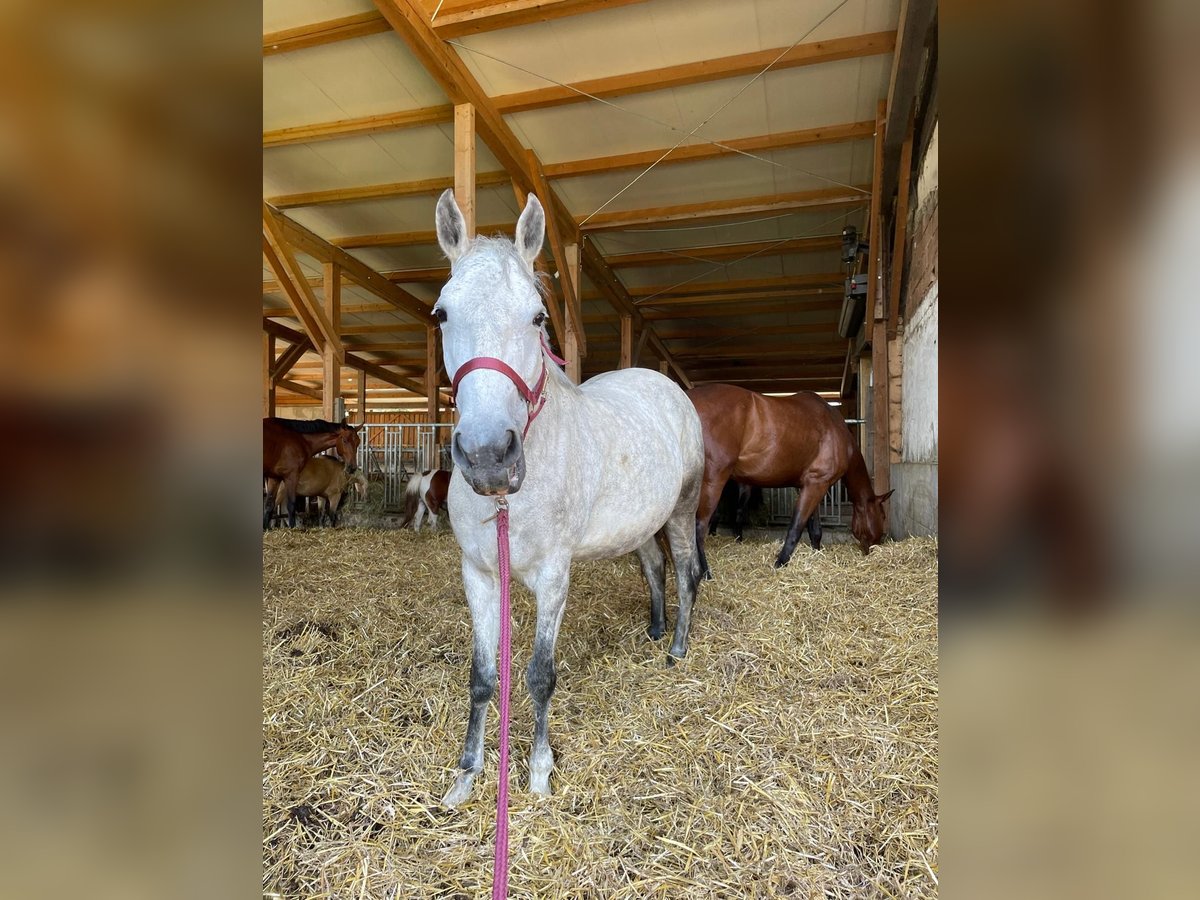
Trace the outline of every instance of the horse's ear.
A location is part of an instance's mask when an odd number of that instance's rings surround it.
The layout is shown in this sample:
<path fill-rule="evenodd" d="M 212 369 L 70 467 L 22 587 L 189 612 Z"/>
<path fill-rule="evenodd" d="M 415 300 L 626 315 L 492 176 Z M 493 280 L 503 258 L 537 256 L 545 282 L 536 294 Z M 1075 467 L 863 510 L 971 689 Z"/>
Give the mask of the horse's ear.
<path fill-rule="evenodd" d="M 530 192 L 524 209 L 519 218 L 515 232 L 515 248 L 523 260 L 532 268 L 535 260 L 541 251 L 545 235 L 545 215 L 542 205 L 535 195 Z"/>
<path fill-rule="evenodd" d="M 878 498 L 879 503 L 881 504 L 889 498 L 895 492 L 894 488 Z"/>
<path fill-rule="evenodd" d="M 440 197 L 436 207 L 435 218 L 437 238 L 443 252 L 452 264 L 466 252 L 468 241 L 466 222 L 456 201 L 452 189 L 446 189 Z"/>

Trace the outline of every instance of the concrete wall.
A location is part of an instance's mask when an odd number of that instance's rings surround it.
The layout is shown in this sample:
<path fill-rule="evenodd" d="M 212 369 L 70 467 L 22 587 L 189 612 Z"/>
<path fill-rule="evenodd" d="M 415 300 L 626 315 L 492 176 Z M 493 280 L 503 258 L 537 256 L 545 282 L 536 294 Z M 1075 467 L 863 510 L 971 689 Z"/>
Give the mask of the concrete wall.
<path fill-rule="evenodd" d="M 905 313 L 900 355 L 903 362 L 900 405 L 901 426 L 899 456 L 891 465 L 891 485 L 896 491 L 889 503 L 889 528 L 893 537 L 937 534 L 938 470 L 938 282 L 937 274 L 938 134 L 936 125 L 929 146 L 922 160 L 912 202 L 908 272 L 905 283 L 904 309 Z"/>

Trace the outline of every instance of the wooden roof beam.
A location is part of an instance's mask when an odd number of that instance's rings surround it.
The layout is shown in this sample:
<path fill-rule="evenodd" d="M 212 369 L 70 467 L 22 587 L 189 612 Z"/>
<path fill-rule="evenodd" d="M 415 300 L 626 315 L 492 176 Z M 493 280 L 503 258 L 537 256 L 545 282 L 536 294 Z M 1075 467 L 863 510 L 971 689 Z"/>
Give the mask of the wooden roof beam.
<path fill-rule="evenodd" d="M 270 207 L 263 202 L 263 252 L 269 266 L 284 289 L 285 296 L 302 323 L 309 338 L 323 350 L 328 345 L 339 358 L 344 353 L 335 323 L 330 321 L 323 308 L 317 301 L 296 259 L 287 237 L 283 232 Z"/>
<path fill-rule="evenodd" d="M 869 185 L 855 189 L 838 187 L 718 201 L 708 201 L 659 207 L 598 213 L 579 222 L 579 227 L 587 232 L 628 229 L 685 221 L 699 221 L 720 218 L 759 214 L 765 212 L 782 212 L 808 208 L 823 209 L 866 205 L 869 201 Z"/>
<path fill-rule="evenodd" d="M 502 114 L 590 101 L 590 95 L 606 99 L 757 73 L 774 61 L 785 48 L 780 48 L 577 82 L 567 87 L 557 86 L 489 98 L 489 107 Z M 451 104 L 279 129 L 262 133 L 264 147 L 306 142 L 451 122 L 454 114 Z M 437 58 L 425 51 L 415 52 L 432 76 L 441 82 L 444 77 L 459 78 L 465 69 L 460 59 L 438 41 L 413 0 L 376 0 L 376 5 L 403 38 L 409 33 L 423 45 L 436 43 L 443 51 Z M 772 65 L 774 70 L 888 53 L 895 48 L 896 32 L 883 32 L 797 45 Z M 463 96 L 458 88 L 446 91 L 453 103 L 478 102 Z M 443 69 L 444 54 L 454 57 L 456 65 Z M 507 161 L 498 155 L 502 165 L 509 169 Z"/>
<path fill-rule="evenodd" d="M 540 22 L 610 8 L 645 2 L 645 0 L 456 0 L 446 0 L 432 24 L 439 38 L 448 39 Z M 437 6 L 436 1 L 427 5 L 431 10 Z"/>
<path fill-rule="evenodd" d="M 759 152 L 767 150 L 827 144 L 857 139 L 868 139 L 873 135 L 874 121 L 867 121 L 722 141 L 718 143 L 703 143 L 677 148 L 668 157 L 660 159 L 668 148 L 543 165 L 545 176 L 549 180 L 590 175 L 624 169 L 645 167 L 657 161 L 661 166 L 735 155 L 739 152 Z M 419 180 L 279 195 L 267 199 L 277 209 L 337 204 L 403 196 L 434 195 L 454 186 L 452 177 Z M 489 187 L 507 183 L 510 177 L 505 171 L 476 173 L 476 187 Z"/>
<path fill-rule="evenodd" d="M 436 230 L 410 232 L 370 234 L 358 236 L 350 236 L 332 239 L 330 244 L 342 249 L 358 249 L 376 247 L 393 247 L 432 244 L 437 244 Z M 515 230 L 515 223 L 477 226 L 476 233 L 485 235 L 502 234 L 511 238 Z"/>
<path fill-rule="evenodd" d="M 908 132 L 927 49 L 926 40 L 936 15 L 938 5 L 936 0 L 902 0 L 899 16 L 898 42 L 893 58 L 888 90 L 886 114 L 883 129 L 883 167 L 881 181 L 881 195 L 885 204 L 889 203 L 896 186 L 902 144 Z"/>
<path fill-rule="evenodd" d="M 280 226 L 282 233 L 291 244 L 319 261 L 335 263 L 341 267 L 342 275 L 423 324 L 429 319 L 431 307 L 411 294 L 390 282 L 379 273 L 286 216 L 272 210 L 272 214 Z M 271 209 L 264 202 L 264 209 Z"/>
<path fill-rule="evenodd" d="M 772 71 L 893 52 L 897 33 L 888 31 L 799 44 L 791 48 L 782 47 L 583 81 L 565 87 L 556 85 L 495 98 L 496 106 L 505 114 L 589 101 L 591 96 L 606 99 L 759 73 L 768 65 L 772 65 Z"/>
<path fill-rule="evenodd" d="M 670 265 L 684 265 L 695 262 L 709 262 L 743 258 L 748 256 L 768 258 L 777 255 L 827 251 L 841 248 L 841 235 L 827 236 L 794 238 L 786 240 L 774 240 L 712 246 L 686 247 L 677 249 L 618 254 L 607 257 L 608 263 L 613 269 Z"/>
<path fill-rule="evenodd" d="M 298 50 L 388 31 L 390 27 L 379 11 L 369 11 L 363 13 L 263 34 L 263 56 Z"/>
<path fill-rule="evenodd" d="M 720 305 L 746 301 L 793 299 L 818 296 L 825 297 L 842 295 L 842 290 L 819 286 L 818 288 L 783 288 L 725 292 L 716 291 L 711 294 L 655 297 L 641 301 L 638 306 L 646 313 L 653 309 L 684 305 L 692 306 L 709 305 Z"/>
<path fill-rule="evenodd" d="M 506 171 L 527 190 L 534 190 L 534 184 L 527 167 L 524 148 L 504 121 L 493 100 L 488 96 L 456 53 L 435 34 L 430 25 L 428 15 L 415 0 L 375 0 L 376 6 L 407 45 L 431 77 L 440 85 L 454 105 L 468 103 L 476 107 L 476 131 Z"/>
<path fill-rule="evenodd" d="M 668 299 L 691 298 L 719 293 L 740 292 L 752 293 L 757 290 L 781 289 L 786 290 L 803 288 L 826 287 L 836 290 L 843 290 L 844 272 L 831 272 L 789 276 L 778 276 L 759 278 L 731 279 L 723 281 L 693 282 L 677 285 L 655 285 L 641 286 L 629 289 L 630 296 L 637 300 L 641 298 L 655 298 L 651 302 L 663 303 Z"/>
<path fill-rule="evenodd" d="M 873 135 L 874 121 L 867 121 L 718 141 L 700 137 L 703 142 L 674 148 L 664 147 L 652 150 L 563 162 L 545 166 L 546 177 L 552 179 L 578 177 L 633 168 L 643 168 L 656 163 L 661 166 L 778 149 L 823 145 L 859 139 L 868 139 Z"/>
<path fill-rule="evenodd" d="M 347 203 L 384 198 L 421 195 L 438 195 L 445 190 L 454 187 L 454 180 L 453 176 L 410 181 L 280 195 L 268 198 L 268 202 L 278 209 Z M 509 183 L 510 177 L 506 171 L 476 173 L 476 187 L 488 187 Z"/>

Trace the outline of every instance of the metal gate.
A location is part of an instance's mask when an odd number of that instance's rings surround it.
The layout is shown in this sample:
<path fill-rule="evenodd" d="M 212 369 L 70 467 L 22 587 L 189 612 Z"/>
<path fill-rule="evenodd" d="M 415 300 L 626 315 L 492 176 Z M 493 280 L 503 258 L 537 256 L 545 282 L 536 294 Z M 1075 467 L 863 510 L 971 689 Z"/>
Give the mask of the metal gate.
<path fill-rule="evenodd" d="M 449 436 L 454 423 L 369 423 L 364 426 L 358 453 L 358 465 L 370 479 L 382 482 L 383 509 L 397 509 L 402 508 L 406 483 L 412 475 L 433 468 L 449 468 L 449 448 L 438 443 L 439 434 Z"/>
<path fill-rule="evenodd" d="M 835 482 L 821 500 L 818 511 L 822 525 L 843 526 L 849 523 L 849 503 L 844 486 L 840 480 Z M 798 491 L 794 488 L 771 488 L 763 490 L 764 500 L 767 508 L 769 524 L 786 526 L 790 524 L 794 511 Z"/>

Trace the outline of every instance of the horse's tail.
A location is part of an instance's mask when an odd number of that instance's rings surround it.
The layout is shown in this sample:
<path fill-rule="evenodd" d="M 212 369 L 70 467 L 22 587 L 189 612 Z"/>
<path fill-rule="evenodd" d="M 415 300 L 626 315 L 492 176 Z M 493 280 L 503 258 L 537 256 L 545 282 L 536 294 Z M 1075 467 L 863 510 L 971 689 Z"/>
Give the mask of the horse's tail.
<path fill-rule="evenodd" d="M 419 475 L 414 475 L 409 481 L 405 493 L 405 517 L 399 527 L 402 529 L 408 526 L 412 521 L 415 516 L 419 506 L 420 500 L 420 490 L 422 479 Z"/>

